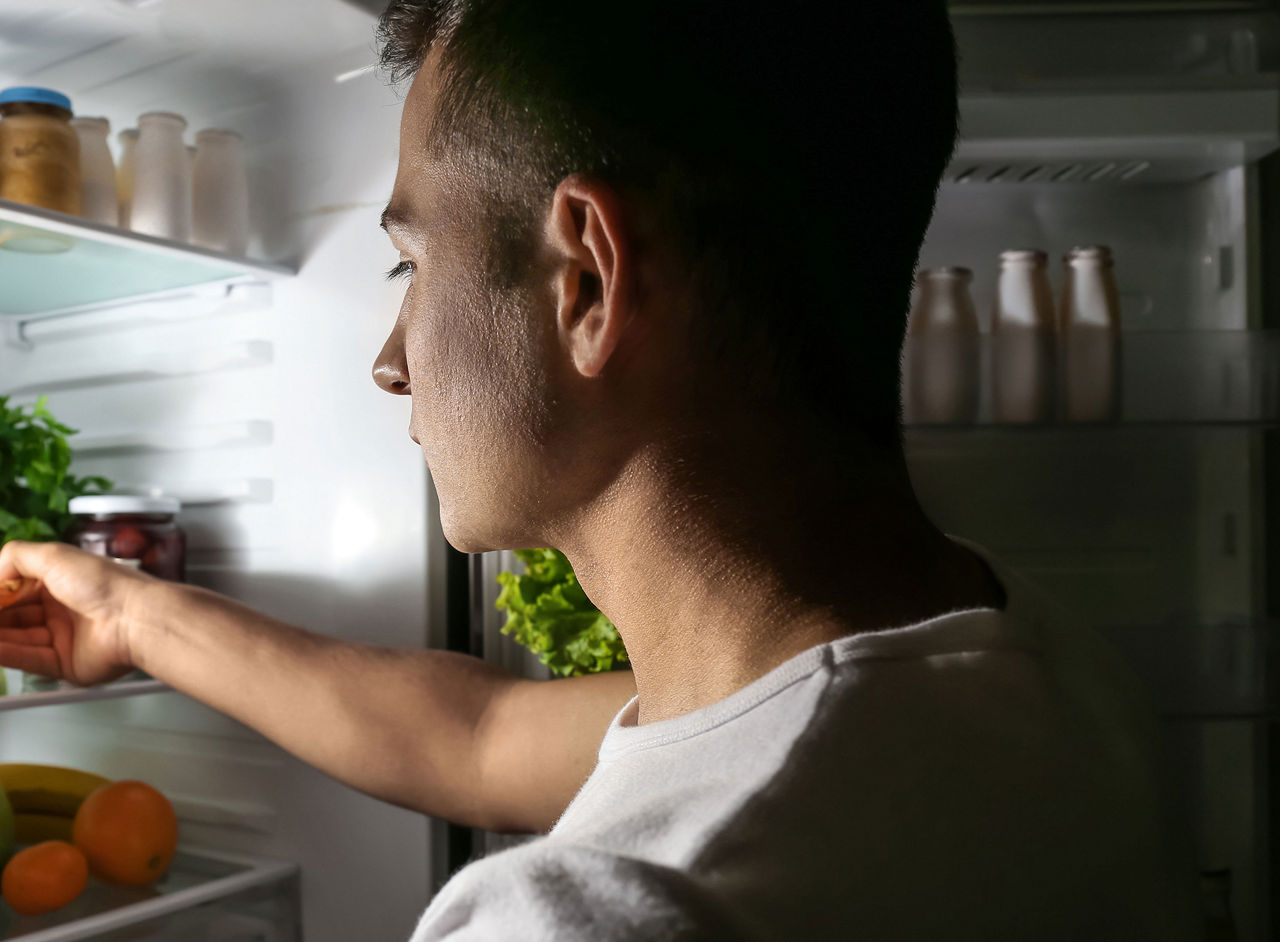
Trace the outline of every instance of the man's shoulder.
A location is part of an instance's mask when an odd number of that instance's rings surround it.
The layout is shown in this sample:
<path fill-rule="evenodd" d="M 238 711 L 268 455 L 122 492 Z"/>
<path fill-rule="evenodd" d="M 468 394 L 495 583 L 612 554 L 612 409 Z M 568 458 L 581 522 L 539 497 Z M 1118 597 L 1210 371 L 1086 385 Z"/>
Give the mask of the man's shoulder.
<path fill-rule="evenodd" d="M 411 942 L 467 942 L 518 937 L 528 941 L 589 942 L 668 940 L 675 942 L 747 942 L 751 937 L 697 877 L 679 869 L 593 847 L 541 837 L 527 844 L 474 861 L 457 873 L 438 894 L 422 918 Z"/>

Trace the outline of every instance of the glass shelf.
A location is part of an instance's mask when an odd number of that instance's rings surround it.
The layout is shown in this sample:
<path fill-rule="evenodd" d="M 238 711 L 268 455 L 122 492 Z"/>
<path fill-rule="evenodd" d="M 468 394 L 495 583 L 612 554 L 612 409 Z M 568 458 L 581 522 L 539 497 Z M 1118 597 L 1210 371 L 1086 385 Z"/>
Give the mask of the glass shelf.
<path fill-rule="evenodd" d="M 908 337 L 903 352 L 903 394 L 907 436 L 930 438 L 942 433 L 996 432 L 1000 433 L 1091 432 L 1138 427 L 1212 426 L 1258 428 L 1280 425 L 1280 330 L 1201 330 L 1122 333 L 1114 368 L 1080 372 L 1094 389 L 1113 383 L 1104 407 L 1094 411 L 1102 421 L 1065 421 L 1066 385 L 1061 350 L 1032 349 L 997 352 L 994 337 L 984 334 L 964 349 L 938 338 Z M 995 392 L 997 366 L 1021 388 L 1021 396 Z M 997 421 L 1015 408 L 1034 421 Z M 1042 357 L 1039 370 L 1019 356 Z M 996 409 L 998 397 L 1006 403 L 1003 410 Z"/>
<path fill-rule="evenodd" d="M 1109 626 L 1101 629 L 1147 686 L 1162 718 L 1177 720 L 1280 720 L 1277 667 L 1280 660 L 1280 622 L 1271 619 L 1230 616 L 1219 618 L 1191 618 L 1151 626 Z"/>
<path fill-rule="evenodd" d="M 55 911 L 37 916 L 19 916 L 6 905 L 0 903 L 0 940 L 22 939 L 26 942 L 71 942 L 75 940 L 102 938 L 151 938 L 153 932 L 163 929 L 169 916 L 244 892 L 251 888 L 286 883 L 295 878 L 300 870 L 295 863 L 232 855 L 210 850 L 180 849 L 166 875 L 155 884 L 139 888 L 111 886 L 91 877 L 87 888 L 75 901 Z M 140 933 L 123 933 L 115 931 L 145 924 L 147 929 Z"/>
<path fill-rule="evenodd" d="M 271 263 L 246 259 L 96 223 L 64 214 L 0 200 L 0 316 L 30 319 L 104 307 L 206 285 L 277 279 L 295 274 L 290 269 Z"/>
<path fill-rule="evenodd" d="M 79 687 L 68 684 L 55 689 L 27 692 L 16 692 L 0 697 L 0 712 L 34 707 L 112 699 L 155 693 L 167 692 L 173 689 L 160 681 L 152 679 L 134 680 L 130 679 L 89 687 Z"/>

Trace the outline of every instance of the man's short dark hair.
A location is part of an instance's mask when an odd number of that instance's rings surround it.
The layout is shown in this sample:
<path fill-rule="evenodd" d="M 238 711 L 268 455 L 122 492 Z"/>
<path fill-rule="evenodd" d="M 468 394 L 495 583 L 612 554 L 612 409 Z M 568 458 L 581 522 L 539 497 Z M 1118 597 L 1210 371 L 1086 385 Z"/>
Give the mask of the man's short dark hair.
<path fill-rule="evenodd" d="M 430 145 L 441 153 L 464 149 L 486 161 L 493 209 L 487 224 L 497 242 L 494 278 L 518 279 L 527 243 L 558 182 L 573 172 L 592 175 L 617 188 L 628 205 L 649 214 L 699 298 L 693 342 L 709 360 L 737 368 L 742 394 L 820 414 L 883 445 L 900 442 L 899 362 L 915 261 L 956 136 L 956 53 L 944 0 L 677 0 L 392 0 L 379 25 L 383 65 L 396 82 L 415 73 L 432 47 L 440 47 L 442 84 Z"/>

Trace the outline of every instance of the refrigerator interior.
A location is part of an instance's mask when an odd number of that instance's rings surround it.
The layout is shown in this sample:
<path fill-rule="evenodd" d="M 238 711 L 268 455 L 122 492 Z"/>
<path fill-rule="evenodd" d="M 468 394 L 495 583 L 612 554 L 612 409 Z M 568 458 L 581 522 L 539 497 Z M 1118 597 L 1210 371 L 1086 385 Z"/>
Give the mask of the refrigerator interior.
<path fill-rule="evenodd" d="M 295 269 L 297 277 L 167 293 L 164 297 L 39 319 L 0 318 L 0 394 L 28 403 L 44 392 L 54 415 L 74 428 L 75 474 L 104 474 L 126 492 L 159 490 L 183 499 L 190 582 L 223 592 L 275 617 L 324 634 L 401 647 L 443 646 L 442 594 L 429 595 L 427 579 L 437 579 L 442 546 L 428 496 L 430 485 L 421 453 L 406 435 L 410 406 L 375 387 L 370 370 L 399 309 L 400 292 L 381 277 L 397 258 L 377 223 L 395 177 L 400 98 L 375 71 L 374 15 L 336 0 L 126 3 L 115 0 L 12 0 L 0 6 L 0 86 L 41 84 L 70 94 L 76 113 L 110 118 L 112 142 L 146 110 L 174 111 L 189 119 L 188 142 L 200 127 L 229 127 L 243 134 L 252 199 L 250 256 Z M 165 791 L 178 811 L 183 842 L 300 863 L 303 926 L 307 940 L 407 937 L 431 893 L 429 822 L 423 816 L 360 795 L 291 757 L 252 731 L 174 692 L 16 711 L 0 717 L 0 759 L 78 766 L 114 778 L 140 778 Z M 0 253 L 0 296 L 23 262 L 17 253 Z"/>

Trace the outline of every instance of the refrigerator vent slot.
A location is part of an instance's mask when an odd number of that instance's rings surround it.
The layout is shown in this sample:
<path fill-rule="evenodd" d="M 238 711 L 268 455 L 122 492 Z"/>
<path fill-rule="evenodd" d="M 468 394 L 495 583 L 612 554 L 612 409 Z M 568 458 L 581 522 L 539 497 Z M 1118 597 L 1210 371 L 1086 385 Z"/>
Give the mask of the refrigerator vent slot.
<path fill-rule="evenodd" d="M 1126 181 L 1141 174 L 1150 168 L 1151 164 L 1146 161 L 1139 161 L 1131 164 L 1119 173 L 1119 178 Z"/>
<path fill-rule="evenodd" d="M 1107 160 L 1095 162 L 1015 163 L 1001 162 L 966 164 L 949 174 L 950 183 L 1000 183 L 1081 182 L 1089 183 L 1128 182 L 1142 175 L 1152 167 L 1149 161 L 1128 161 Z"/>

